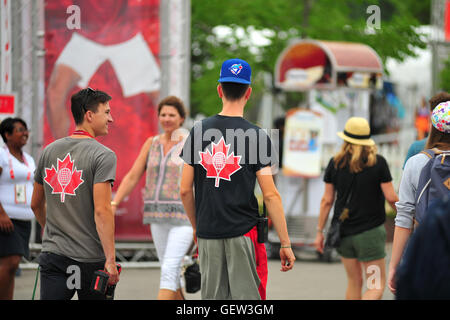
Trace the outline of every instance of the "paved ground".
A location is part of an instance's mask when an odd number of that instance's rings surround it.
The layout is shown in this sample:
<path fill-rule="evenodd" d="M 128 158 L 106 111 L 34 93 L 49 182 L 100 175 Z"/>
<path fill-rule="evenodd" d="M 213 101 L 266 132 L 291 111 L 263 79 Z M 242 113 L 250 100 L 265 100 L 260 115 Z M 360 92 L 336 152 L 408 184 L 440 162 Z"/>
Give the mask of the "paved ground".
<path fill-rule="evenodd" d="M 286 273 L 279 272 L 281 262 L 274 260 L 269 260 L 269 275 L 267 289 L 267 299 L 272 300 L 340 300 L 345 298 L 346 277 L 343 265 L 339 262 L 326 263 L 318 261 L 313 253 L 302 251 L 296 252 L 297 258 L 294 269 Z M 123 268 L 121 279 L 116 290 L 116 300 L 154 300 L 157 296 L 160 268 Z M 15 300 L 31 300 L 36 270 L 22 270 L 21 277 L 16 277 Z M 386 287 L 383 300 L 391 300 L 395 298 Z M 200 293 L 185 295 L 188 300 L 200 299 Z M 390 254 L 390 246 L 387 246 L 386 266 L 389 262 Z M 35 299 L 39 299 L 39 285 L 38 285 Z"/>

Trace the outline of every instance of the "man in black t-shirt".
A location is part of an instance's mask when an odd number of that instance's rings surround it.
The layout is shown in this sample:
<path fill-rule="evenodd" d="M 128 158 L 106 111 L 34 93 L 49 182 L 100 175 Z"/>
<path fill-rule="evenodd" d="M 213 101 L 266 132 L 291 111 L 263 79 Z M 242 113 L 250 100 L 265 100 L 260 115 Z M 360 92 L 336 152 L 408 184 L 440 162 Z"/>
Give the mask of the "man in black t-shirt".
<path fill-rule="evenodd" d="M 200 268 L 202 275 L 202 299 L 266 299 L 267 259 L 264 244 L 257 241 L 258 204 L 254 194 L 256 179 L 260 185 L 269 216 L 272 220 L 281 242 L 280 256 L 283 272 L 292 269 L 295 258 L 290 245 L 281 199 L 273 181 L 271 167 L 273 154 L 270 139 L 264 131 L 243 118 L 243 111 L 252 91 L 250 86 L 251 70 L 247 62 L 239 59 L 230 59 L 223 63 L 217 90 L 223 104 L 222 112 L 196 123 L 192 129 L 183 149 L 181 156 L 185 163 L 183 170 L 181 185 L 181 196 L 185 209 L 194 229 L 194 235 L 198 241 Z"/>

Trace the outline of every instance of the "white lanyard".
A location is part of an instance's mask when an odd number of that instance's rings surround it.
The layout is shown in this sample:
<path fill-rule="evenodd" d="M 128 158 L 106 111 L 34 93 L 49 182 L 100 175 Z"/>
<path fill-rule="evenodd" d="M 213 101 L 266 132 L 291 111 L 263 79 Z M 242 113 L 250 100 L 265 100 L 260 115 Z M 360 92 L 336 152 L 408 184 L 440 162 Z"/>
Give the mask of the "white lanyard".
<path fill-rule="evenodd" d="M 15 178 L 13 166 L 12 161 L 12 157 L 7 146 L 5 146 L 5 149 L 7 153 L 8 157 L 8 161 L 10 172 L 10 176 L 13 181 Z M 22 154 L 22 159 L 24 163 L 28 169 L 27 180 L 28 182 L 31 178 L 31 171 L 29 167 L 28 163 L 25 156 L 23 155 Z"/>

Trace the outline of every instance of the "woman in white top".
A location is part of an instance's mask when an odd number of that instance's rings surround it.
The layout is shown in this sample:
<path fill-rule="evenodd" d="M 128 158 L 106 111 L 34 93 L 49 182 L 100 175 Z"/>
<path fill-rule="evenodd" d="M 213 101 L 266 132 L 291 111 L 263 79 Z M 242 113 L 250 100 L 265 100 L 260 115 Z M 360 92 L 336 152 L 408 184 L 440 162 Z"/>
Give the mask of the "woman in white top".
<path fill-rule="evenodd" d="M 10 300 L 13 298 L 14 286 L 14 278 L 22 256 L 28 257 L 29 253 L 29 240 L 31 229 L 31 221 L 34 217 L 30 205 L 33 188 L 35 165 L 33 158 L 22 150 L 28 141 L 29 133 L 26 123 L 21 118 L 6 118 L 0 124 L 0 133 L 5 144 L 0 150 L 0 265 L 0 300 Z"/>
<path fill-rule="evenodd" d="M 396 280 L 395 278 L 396 270 L 400 262 L 414 223 L 414 217 L 416 209 L 416 200 L 415 193 L 418 186 L 421 171 L 428 161 L 429 157 L 423 153 L 419 153 L 407 160 L 404 170 L 399 190 L 399 200 L 396 204 L 397 209 L 397 213 L 395 221 L 395 228 L 391 259 L 389 267 L 388 285 L 390 290 L 396 294 Z M 430 99 L 432 127 L 426 144 L 425 149 L 434 149 L 440 152 L 450 150 L 450 93 L 441 92 Z"/>

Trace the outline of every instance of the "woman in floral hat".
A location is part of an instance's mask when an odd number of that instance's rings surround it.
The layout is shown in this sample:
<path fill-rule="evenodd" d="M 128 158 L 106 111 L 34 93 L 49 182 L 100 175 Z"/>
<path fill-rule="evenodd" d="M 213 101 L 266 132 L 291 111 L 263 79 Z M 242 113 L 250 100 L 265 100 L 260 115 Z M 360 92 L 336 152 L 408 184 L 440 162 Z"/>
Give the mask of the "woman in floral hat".
<path fill-rule="evenodd" d="M 396 204 L 397 210 L 391 260 L 389 267 L 388 284 L 390 290 L 395 294 L 396 292 L 396 280 L 395 275 L 414 224 L 414 218 L 416 207 L 416 199 L 415 194 L 419 181 L 420 173 L 430 158 L 424 153 L 420 153 L 410 158 L 406 162 L 399 190 L 399 200 Z M 430 99 L 431 119 L 432 126 L 425 149 L 432 149 L 438 153 L 450 151 L 450 93 L 443 92 L 436 95 Z"/>

